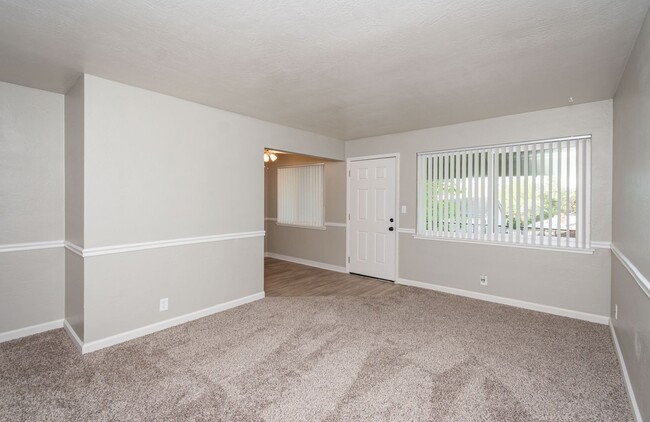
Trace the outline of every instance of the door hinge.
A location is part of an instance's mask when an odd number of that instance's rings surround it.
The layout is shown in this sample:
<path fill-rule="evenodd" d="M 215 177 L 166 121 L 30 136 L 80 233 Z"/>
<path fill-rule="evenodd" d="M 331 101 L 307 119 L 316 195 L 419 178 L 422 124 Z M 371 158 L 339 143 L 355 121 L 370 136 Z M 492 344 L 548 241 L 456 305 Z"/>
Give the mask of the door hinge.
<path fill-rule="evenodd" d="M 350 263 L 350 257 L 347 257 L 347 262 Z"/>
<path fill-rule="evenodd" d="M 351 170 L 348 170 L 348 176 L 351 177 Z"/>
<path fill-rule="evenodd" d="M 348 215 L 348 220 L 352 219 L 350 217 L 350 212 Z"/>

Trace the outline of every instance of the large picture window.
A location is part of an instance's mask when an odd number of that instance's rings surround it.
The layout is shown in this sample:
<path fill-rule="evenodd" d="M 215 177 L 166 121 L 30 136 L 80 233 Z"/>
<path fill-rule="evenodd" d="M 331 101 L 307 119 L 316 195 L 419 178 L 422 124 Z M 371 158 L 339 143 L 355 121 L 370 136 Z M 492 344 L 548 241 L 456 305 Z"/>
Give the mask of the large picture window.
<path fill-rule="evenodd" d="M 279 167 L 277 174 L 277 223 L 281 224 L 317 228 L 324 228 L 323 196 L 324 192 L 323 178 L 324 168 L 323 164 L 289 167 Z"/>
<path fill-rule="evenodd" d="M 418 153 L 417 236 L 426 238 L 455 239 L 528 245 L 544 247 L 582 249 L 590 248 L 589 226 L 590 154 L 591 136 L 578 136 L 541 141 L 424 153 Z"/>

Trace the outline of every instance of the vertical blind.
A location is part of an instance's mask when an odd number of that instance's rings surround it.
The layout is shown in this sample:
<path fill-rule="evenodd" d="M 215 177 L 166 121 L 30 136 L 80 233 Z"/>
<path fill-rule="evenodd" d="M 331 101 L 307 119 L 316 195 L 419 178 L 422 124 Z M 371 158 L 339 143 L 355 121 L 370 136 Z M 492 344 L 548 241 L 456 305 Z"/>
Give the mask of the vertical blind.
<path fill-rule="evenodd" d="M 282 224 L 295 225 L 311 227 L 324 227 L 323 198 L 323 180 L 324 164 L 298 166 L 278 168 L 277 177 L 277 223 Z"/>
<path fill-rule="evenodd" d="M 418 154 L 417 236 L 436 238 L 449 238 L 567 248 L 590 248 L 590 212 L 589 208 L 591 136 L 576 136 L 547 140 L 486 147 L 423 153 Z"/>

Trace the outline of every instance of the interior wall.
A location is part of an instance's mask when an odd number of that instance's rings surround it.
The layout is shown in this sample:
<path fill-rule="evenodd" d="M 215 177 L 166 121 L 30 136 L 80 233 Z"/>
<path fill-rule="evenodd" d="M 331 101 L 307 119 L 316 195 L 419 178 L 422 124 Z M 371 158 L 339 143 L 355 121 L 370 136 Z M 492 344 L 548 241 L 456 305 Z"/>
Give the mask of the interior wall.
<path fill-rule="evenodd" d="M 80 247 L 84 247 L 84 148 L 85 78 L 83 74 L 69 90 L 65 96 L 65 239 Z"/>
<path fill-rule="evenodd" d="M 399 216 L 399 277 L 403 279 L 543 305 L 604 317 L 609 317 L 610 285 L 610 254 L 608 249 L 597 249 L 594 254 L 584 255 L 567 252 L 551 252 L 529 249 L 414 239 L 412 232 L 416 226 L 416 153 L 420 152 L 550 138 L 573 135 L 592 134 L 592 201 L 591 232 L 593 242 L 607 242 L 611 241 L 612 143 L 612 101 L 608 100 L 478 121 L 350 141 L 346 143 L 347 158 L 379 154 L 400 153 L 400 204 L 406 206 L 406 213 Z M 480 274 L 488 275 L 489 286 L 479 286 Z"/>
<path fill-rule="evenodd" d="M 266 146 L 334 159 L 344 159 L 344 142 L 318 135 L 269 123 L 92 76 L 85 76 L 84 204 L 84 248 L 86 252 L 103 248 L 102 254 L 84 258 L 85 341 L 90 342 L 263 291 L 264 169 L 262 154 Z M 229 239 L 162 248 L 125 251 L 129 245 L 227 234 Z M 158 312 L 160 298 L 169 298 L 169 311 Z M 244 233 L 253 237 L 239 238 Z"/>
<path fill-rule="evenodd" d="M 279 154 L 276 162 L 267 163 L 265 167 L 265 225 L 266 235 L 265 252 L 334 266 L 345 269 L 345 248 L 346 234 L 345 230 L 346 194 L 346 164 L 342 161 L 331 161 L 320 158 L 294 154 Z M 301 165 L 315 163 L 324 163 L 324 184 L 325 230 L 277 225 L 277 216 L 277 171 L 279 167 Z"/>
<path fill-rule="evenodd" d="M 612 270 L 612 315 L 614 307 L 618 306 L 618 318 L 612 321 L 640 414 L 644 420 L 650 420 L 650 281 L 650 227 L 648 220 L 650 205 L 650 16 L 646 19 L 637 40 L 614 98 L 613 221 L 613 243 L 616 253 L 613 257 Z"/>
<path fill-rule="evenodd" d="M 62 247 L 43 249 L 41 242 L 62 242 L 64 235 L 64 99 L 62 95 L 6 83 L 0 82 L 0 293 L 0 334 L 5 332 L 63 319 L 64 307 L 64 256 Z M 23 251 L 11 251 L 17 244 L 26 244 Z"/>
<path fill-rule="evenodd" d="M 83 74 L 69 90 L 65 96 L 65 240 L 79 248 L 84 248 L 84 145 L 85 89 L 85 78 Z M 83 258 L 67 249 L 65 255 L 65 319 L 70 327 L 83 342 L 84 336 L 84 267 Z"/>

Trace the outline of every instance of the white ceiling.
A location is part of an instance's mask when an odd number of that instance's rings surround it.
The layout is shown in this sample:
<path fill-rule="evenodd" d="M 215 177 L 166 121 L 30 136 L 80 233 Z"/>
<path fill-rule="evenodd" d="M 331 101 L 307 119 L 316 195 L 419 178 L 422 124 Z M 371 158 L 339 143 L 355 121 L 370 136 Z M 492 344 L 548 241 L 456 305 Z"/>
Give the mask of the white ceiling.
<path fill-rule="evenodd" d="M 278 123 L 346 140 L 566 105 L 570 96 L 580 103 L 612 98 L 649 4 L 650 0 L 434 0 L 422 1 L 366 0 L 94 0 L 0 0 L 0 80 L 63 93 L 84 72 Z"/>

